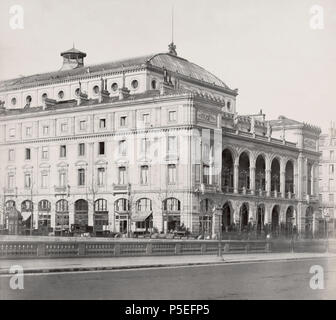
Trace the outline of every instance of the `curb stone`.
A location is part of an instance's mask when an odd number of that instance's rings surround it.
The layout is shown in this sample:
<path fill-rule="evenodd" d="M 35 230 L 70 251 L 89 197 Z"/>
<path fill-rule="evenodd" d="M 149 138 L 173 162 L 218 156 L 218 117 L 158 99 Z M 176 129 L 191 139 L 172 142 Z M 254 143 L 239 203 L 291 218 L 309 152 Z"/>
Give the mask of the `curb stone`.
<path fill-rule="evenodd" d="M 334 256 L 328 257 L 315 257 L 290 257 L 282 258 L 246 260 L 225 260 L 225 259 L 216 261 L 206 262 L 169 263 L 163 264 L 134 265 L 130 266 L 110 266 L 98 267 L 100 266 L 92 267 L 71 267 L 67 268 L 62 267 L 58 268 L 49 268 L 27 269 L 23 272 L 26 274 L 51 273 L 78 272 L 102 271 L 125 270 L 154 268 L 180 267 L 195 266 L 200 266 L 228 264 L 252 263 L 269 262 L 293 261 L 297 261 L 317 259 L 335 258 Z M 2 269 L 4 270 L 0 270 L 0 275 L 13 275 L 6 269 Z"/>

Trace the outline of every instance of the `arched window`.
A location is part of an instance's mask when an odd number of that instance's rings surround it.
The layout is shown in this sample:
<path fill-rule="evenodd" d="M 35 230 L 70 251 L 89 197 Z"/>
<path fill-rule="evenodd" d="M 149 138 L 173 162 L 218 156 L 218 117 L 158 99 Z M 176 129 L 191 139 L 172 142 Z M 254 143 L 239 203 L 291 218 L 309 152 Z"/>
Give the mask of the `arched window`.
<path fill-rule="evenodd" d="M 117 200 L 116 200 L 114 204 L 115 210 L 117 212 L 124 212 L 129 211 L 129 203 L 127 199 L 121 198 Z"/>
<path fill-rule="evenodd" d="M 41 211 L 45 211 L 49 212 L 51 208 L 51 205 L 49 201 L 47 200 L 41 200 L 38 204 L 38 210 Z"/>
<path fill-rule="evenodd" d="M 171 212 L 177 212 L 181 210 L 180 205 L 180 201 L 178 199 L 174 198 L 167 198 L 163 203 L 164 207 L 164 211 Z"/>
<path fill-rule="evenodd" d="M 21 211 L 24 212 L 31 212 L 33 209 L 33 205 L 32 201 L 28 200 L 26 200 L 22 202 L 21 205 Z"/>
<path fill-rule="evenodd" d="M 87 212 L 88 210 L 88 202 L 86 200 L 80 199 L 75 202 L 75 212 Z"/>
<path fill-rule="evenodd" d="M 66 212 L 70 211 L 68 209 L 68 201 L 64 199 L 62 199 L 56 202 L 56 212 Z"/>
<path fill-rule="evenodd" d="M 142 198 L 137 201 L 137 207 L 136 205 L 137 211 L 141 212 L 150 211 L 152 210 L 152 203 L 150 199 L 146 198 Z"/>
<path fill-rule="evenodd" d="M 6 201 L 5 206 L 7 209 L 10 208 L 12 208 L 16 206 L 15 201 L 11 200 L 7 200 L 9 201 Z"/>
<path fill-rule="evenodd" d="M 108 211 L 107 208 L 107 200 L 103 199 L 99 199 L 95 201 L 95 212 L 104 212 Z"/>

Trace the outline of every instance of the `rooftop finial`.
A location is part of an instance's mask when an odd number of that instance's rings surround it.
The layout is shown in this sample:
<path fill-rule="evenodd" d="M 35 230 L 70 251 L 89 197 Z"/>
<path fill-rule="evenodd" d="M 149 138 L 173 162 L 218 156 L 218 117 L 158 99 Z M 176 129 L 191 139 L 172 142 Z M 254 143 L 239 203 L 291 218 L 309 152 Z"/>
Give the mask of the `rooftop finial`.
<path fill-rule="evenodd" d="M 177 56 L 176 47 L 176 45 L 174 43 L 174 6 L 172 6 L 172 26 L 171 24 L 172 30 L 171 29 L 172 33 L 172 37 L 171 40 L 172 40 L 168 47 L 169 51 L 169 55 L 170 54 Z"/>
<path fill-rule="evenodd" d="M 174 43 L 174 6 L 172 6 L 172 43 Z"/>

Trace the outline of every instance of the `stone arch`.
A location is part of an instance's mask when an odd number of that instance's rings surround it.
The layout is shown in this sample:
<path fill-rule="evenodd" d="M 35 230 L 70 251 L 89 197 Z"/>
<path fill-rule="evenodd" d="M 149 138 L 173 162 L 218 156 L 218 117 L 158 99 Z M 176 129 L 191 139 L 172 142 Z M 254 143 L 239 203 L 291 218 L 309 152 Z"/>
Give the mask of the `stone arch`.
<path fill-rule="evenodd" d="M 249 189 L 250 183 L 250 152 L 243 150 L 239 155 L 238 161 L 239 167 L 239 171 L 238 182 L 239 180 L 238 187 L 240 189 Z"/>
<path fill-rule="evenodd" d="M 293 160 L 291 159 L 286 159 L 288 160 L 284 163 L 285 173 L 285 193 L 288 194 L 288 193 L 293 194 L 294 192 L 294 166 L 295 164 Z"/>
<path fill-rule="evenodd" d="M 247 229 L 249 221 L 249 203 L 244 201 L 240 207 L 239 214 L 239 218 L 240 230 L 243 231 Z"/>
<path fill-rule="evenodd" d="M 266 156 L 263 154 L 258 154 L 256 158 L 255 165 L 255 182 L 256 192 L 262 192 L 266 190 Z"/>
<path fill-rule="evenodd" d="M 273 236 L 277 236 L 279 234 L 280 220 L 280 206 L 277 204 L 275 204 L 272 209 L 271 214 L 271 228 Z"/>
<path fill-rule="evenodd" d="M 78 199 L 74 204 L 74 215 L 75 225 L 79 225 L 81 227 L 87 227 L 88 225 L 88 201 L 83 199 Z"/>
<path fill-rule="evenodd" d="M 223 206 L 222 213 L 222 231 L 225 232 L 226 232 L 230 231 L 231 227 L 231 226 L 233 223 L 233 213 L 234 213 L 232 205 L 230 201 L 226 201 Z"/>
<path fill-rule="evenodd" d="M 222 150 L 222 152 L 227 149 L 228 150 L 231 152 L 233 158 L 233 162 L 235 162 L 235 161 L 239 155 L 239 154 L 236 148 L 230 145 L 223 145 Z"/>
<path fill-rule="evenodd" d="M 265 220 L 265 204 L 263 203 L 261 203 L 257 205 L 256 219 L 257 227 L 257 232 L 262 232 L 260 231 L 264 230 Z"/>
<path fill-rule="evenodd" d="M 271 191 L 275 192 L 279 192 L 280 190 L 280 183 L 281 165 L 281 160 L 279 157 L 275 156 L 274 156 L 271 161 Z"/>
<path fill-rule="evenodd" d="M 285 232 L 288 237 L 291 233 L 292 234 L 294 226 L 296 226 L 296 223 L 295 210 L 293 205 L 288 205 L 285 212 Z"/>
<path fill-rule="evenodd" d="M 234 183 L 234 162 L 235 160 L 234 156 L 232 152 L 229 148 L 225 148 L 222 152 L 222 180 L 222 191 L 225 192 L 229 192 L 231 188 L 232 189 L 233 189 Z"/>

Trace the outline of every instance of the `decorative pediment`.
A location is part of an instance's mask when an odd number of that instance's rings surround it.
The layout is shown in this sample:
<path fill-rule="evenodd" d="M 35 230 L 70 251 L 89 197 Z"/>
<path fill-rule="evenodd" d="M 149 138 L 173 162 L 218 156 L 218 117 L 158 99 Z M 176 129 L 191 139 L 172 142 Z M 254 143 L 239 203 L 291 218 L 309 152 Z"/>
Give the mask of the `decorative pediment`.
<path fill-rule="evenodd" d="M 82 166 L 87 166 L 88 164 L 86 161 L 80 160 L 76 162 L 75 165 L 75 166 L 79 166 L 84 167 Z"/>
<path fill-rule="evenodd" d="M 33 166 L 29 164 L 30 165 L 26 164 L 28 165 L 25 165 L 21 168 L 26 171 L 27 170 L 33 170 Z"/>
<path fill-rule="evenodd" d="M 50 169 L 50 164 L 46 163 L 41 163 L 39 166 L 39 168 L 44 169 Z"/>
<path fill-rule="evenodd" d="M 57 165 L 57 167 L 61 168 L 65 168 L 69 166 L 68 165 L 67 163 L 62 161 L 63 162 L 59 162 Z"/>
<path fill-rule="evenodd" d="M 95 162 L 95 165 L 98 166 L 107 166 L 108 164 L 109 163 L 105 160 L 99 160 Z"/>

